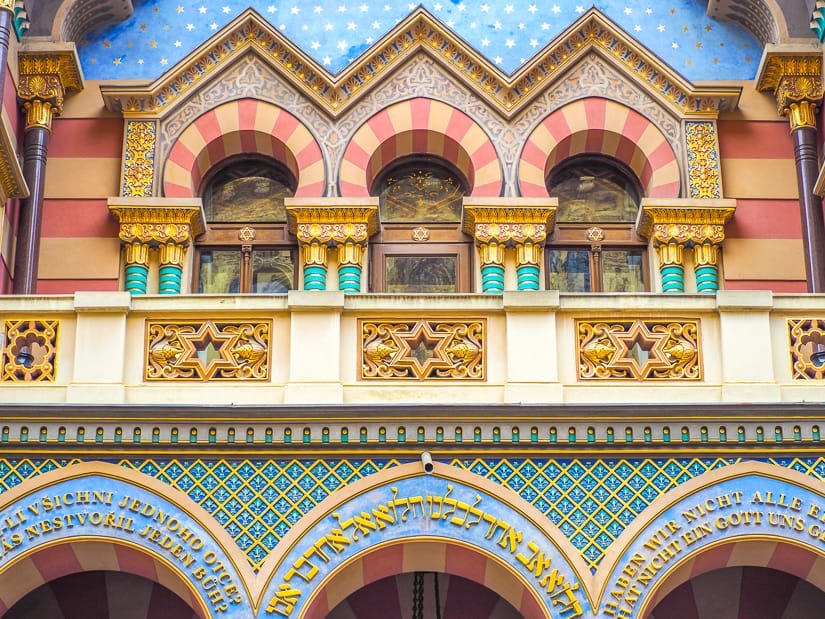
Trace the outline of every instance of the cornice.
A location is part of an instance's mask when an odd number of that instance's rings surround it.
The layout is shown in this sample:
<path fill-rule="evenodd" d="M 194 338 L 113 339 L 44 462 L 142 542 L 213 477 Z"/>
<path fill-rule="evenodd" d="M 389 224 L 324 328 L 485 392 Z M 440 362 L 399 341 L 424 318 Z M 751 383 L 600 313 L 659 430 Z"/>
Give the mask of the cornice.
<path fill-rule="evenodd" d="M 681 116 L 713 116 L 736 108 L 742 89 L 696 86 L 683 78 L 594 8 L 588 11 L 512 76 L 507 76 L 422 8 L 418 8 L 338 76 L 334 76 L 294 45 L 250 8 L 156 81 L 142 85 L 101 85 L 101 91 L 107 108 L 134 117 L 159 117 L 212 76 L 251 50 L 286 77 L 306 96 L 332 117 L 339 117 L 402 63 L 417 53 L 425 53 L 450 71 L 504 117 L 513 118 L 549 85 L 558 80 L 581 58 L 594 49 Z"/>
<path fill-rule="evenodd" d="M 644 238 L 650 238 L 655 226 L 662 225 L 691 226 L 724 226 L 735 214 L 736 201 L 731 199 L 672 199 L 663 201 L 643 199 L 636 224 L 636 232 Z"/>
<path fill-rule="evenodd" d="M 132 198 L 109 198 L 108 203 L 109 212 L 118 220 L 122 227 L 136 225 L 182 225 L 190 227 L 192 237 L 197 236 L 205 231 L 205 219 L 200 198 L 189 199 L 185 198 Z"/>
<path fill-rule="evenodd" d="M 651 405 L 568 404 L 522 405 L 367 405 L 305 406 L 39 405 L 0 405 L 6 437 L 0 440 L 0 454 L 90 456 L 94 457 L 152 455 L 223 457 L 255 457 L 278 453 L 304 456 L 346 454 L 416 456 L 426 449 L 445 457 L 507 454 L 586 457 L 717 454 L 822 455 L 823 404 L 805 403 L 771 404 L 661 404 Z M 367 441 L 340 441 L 344 427 L 352 438 L 359 427 L 367 430 Z M 426 439 L 416 439 L 413 430 L 423 427 Z M 396 430 L 405 427 L 407 439 L 398 441 Z M 455 428 L 462 428 L 463 441 L 454 439 Z M 19 438 L 24 428 L 28 429 L 26 441 Z M 477 427 L 482 432 L 478 441 L 473 438 Z"/>

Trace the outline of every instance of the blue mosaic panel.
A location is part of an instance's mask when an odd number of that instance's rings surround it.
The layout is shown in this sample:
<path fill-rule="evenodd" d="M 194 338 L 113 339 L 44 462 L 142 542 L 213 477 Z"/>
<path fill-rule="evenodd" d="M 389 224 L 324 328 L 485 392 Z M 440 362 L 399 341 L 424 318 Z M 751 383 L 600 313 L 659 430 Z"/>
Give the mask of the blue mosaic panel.
<path fill-rule="evenodd" d="M 459 0 L 319 0 L 308 2 L 273 0 L 223 0 L 214 3 L 203 0 L 147 0 L 135 3 L 134 15 L 122 23 L 88 35 L 77 47 L 85 77 L 94 80 L 155 79 L 250 6 L 332 75 L 338 74 L 420 5 L 508 75 L 515 72 L 593 5 L 689 80 L 745 80 L 754 78 L 762 51 L 758 40 L 734 23 L 716 21 L 706 16 L 707 0 L 604 0 L 594 3 L 581 0 L 485 0 L 478 2 Z"/>
<path fill-rule="evenodd" d="M 610 545 L 649 504 L 663 493 L 701 474 L 743 460 L 734 458 L 598 459 L 521 459 L 481 458 L 451 460 L 451 464 L 509 488 L 549 518 L 582 554 L 591 569 L 595 570 Z M 396 459 L 286 460 L 181 460 L 140 459 L 115 461 L 120 465 L 143 473 L 182 491 L 212 515 L 232 537 L 257 570 L 269 553 L 299 519 L 338 488 L 402 462 Z M 0 493 L 40 474 L 81 462 L 77 459 L 0 460 Z M 825 458 L 789 458 L 763 460 L 825 481 Z"/>

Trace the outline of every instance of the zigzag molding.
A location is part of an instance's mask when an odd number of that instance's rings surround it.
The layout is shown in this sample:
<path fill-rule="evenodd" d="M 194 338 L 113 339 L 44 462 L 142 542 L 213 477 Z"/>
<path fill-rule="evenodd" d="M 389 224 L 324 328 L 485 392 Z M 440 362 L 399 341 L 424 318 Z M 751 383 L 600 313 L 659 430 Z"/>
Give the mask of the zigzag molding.
<path fill-rule="evenodd" d="M 741 88 L 695 86 L 686 80 L 593 7 L 512 76 L 507 76 L 421 7 L 407 18 L 338 76 L 334 76 L 298 48 L 251 8 L 246 11 L 156 81 L 143 85 L 102 85 L 101 90 L 107 109 L 132 117 L 155 118 L 163 116 L 178 103 L 250 50 L 284 76 L 331 117 L 337 118 L 414 54 L 425 53 L 446 68 L 507 119 L 514 117 L 538 95 L 563 76 L 584 55 L 594 51 L 673 110 L 676 116 L 712 116 L 736 108 Z"/>

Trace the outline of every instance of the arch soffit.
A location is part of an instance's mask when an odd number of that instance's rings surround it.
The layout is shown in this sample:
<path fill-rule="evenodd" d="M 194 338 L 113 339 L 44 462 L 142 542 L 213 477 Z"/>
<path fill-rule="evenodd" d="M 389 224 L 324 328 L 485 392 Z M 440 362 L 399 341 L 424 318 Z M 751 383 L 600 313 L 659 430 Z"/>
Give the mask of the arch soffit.
<path fill-rule="evenodd" d="M 238 578 L 237 586 L 244 591 L 248 600 L 254 597 L 255 575 L 246 557 L 226 531 L 217 523 L 213 517 L 184 493 L 140 472 L 106 462 L 84 462 L 47 472 L 27 480 L 0 495 L 0 513 L 12 511 L 12 519 L 19 519 L 18 508 L 25 518 L 46 520 L 45 503 L 34 503 L 47 496 L 52 498 L 53 506 L 52 511 L 59 510 L 53 495 L 45 494 L 53 489 L 58 495 L 68 483 L 96 477 L 113 483 L 112 490 L 124 490 L 133 493 L 132 498 L 139 494 L 148 496 L 159 504 L 167 504 L 182 512 L 198 525 L 217 551 L 216 555 L 227 559 Z M 0 556 L 0 583 L 8 570 L 12 570 L 23 561 L 32 565 L 33 557 L 56 547 L 62 547 L 61 559 L 80 565 L 75 550 L 91 548 L 85 545 L 103 540 L 123 550 L 120 556 L 108 557 L 111 567 L 148 578 L 177 592 L 184 586 L 190 592 L 190 596 L 181 598 L 187 601 L 194 599 L 193 608 L 209 608 L 205 591 L 197 593 L 184 571 L 175 566 L 175 557 L 163 555 L 157 541 L 149 541 L 148 536 L 137 535 L 137 522 L 134 531 L 128 531 L 124 521 L 115 521 L 115 525 L 96 528 L 92 535 L 83 532 L 69 533 L 70 527 L 54 528 L 47 537 L 27 548 L 25 542 Z M 123 569 L 130 557 L 150 558 L 156 569 L 155 578 L 151 569 L 144 564 L 144 569 Z M 85 569 L 77 569 L 51 575 L 50 579 Z M 90 485 L 70 489 L 73 492 L 89 490 Z M 37 505 L 37 515 L 32 510 L 31 505 Z M 6 601 L 5 596 L 0 595 L 0 604 Z M 36 582 L 31 590 L 44 583 Z M 106 566 L 90 569 L 108 569 Z M 64 536 L 55 535 L 61 530 Z M 105 529 L 109 534 L 100 534 Z"/>
<path fill-rule="evenodd" d="M 340 193 L 344 197 L 369 196 L 371 184 L 381 170 L 398 158 L 410 154 L 432 154 L 449 161 L 462 173 L 470 184 L 472 196 L 500 196 L 504 180 L 497 150 L 487 133 L 476 121 L 459 109 L 438 100 L 419 97 L 393 104 L 371 116 L 354 132 L 343 153 L 340 171 Z"/>
<path fill-rule="evenodd" d="M 545 541 L 552 545 L 567 564 L 570 572 L 582 585 L 578 592 L 592 606 L 591 591 L 592 576 L 578 550 L 548 518 L 509 489 L 472 473 L 435 461 L 432 475 L 423 474 L 421 463 L 405 464 L 383 470 L 341 488 L 329 496 L 298 521 L 280 541 L 276 548 L 261 566 L 259 572 L 266 580 L 260 583 L 262 596 L 276 589 L 278 577 L 287 570 L 287 564 L 292 555 L 300 556 L 301 542 L 316 542 L 315 535 L 329 529 L 326 522 L 332 517 L 339 520 L 347 505 L 360 512 L 363 508 L 362 501 L 371 491 L 391 490 L 393 495 L 400 484 L 418 479 L 424 484 L 430 478 L 479 491 L 524 517 L 528 523 L 542 533 Z M 372 549 L 405 541 L 414 541 L 419 535 L 427 541 L 436 540 L 444 543 L 445 537 L 435 537 L 420 528 L 414 537 L 401 535 L 364 550 Z M 501 561 L 493 561 L 523 583 L 527 580 Z M 364 556 L 364 552 L 360 550 L 339 564 L 344 567 Z M 334 572 L 324 578 L 324 583 L 328 583 Z M 496 543 L 488 542 L 489 548 L 498 547 Z M 266 604 L 268 600 L 265 596 L 259 603 Z M 462 544 L 461 539 L 447 540 Z M 421 510 L 428 509 L 424 502 Z M 489 526 L 486 519 L 483 526 Z"/>
<path fill-rule="evenodd" d="M 517 610 L 520 616 L 526 619 L 549 619 L 545 604 L 538 600 L 526 585 L 503 562 L 483 549 L 470 547 L 450 540 L 432 540 L 423 541 L 396 540 L 380 547 L 366 550 L 337 568 L 313 594 L 301 619 L 322 619 L 351 594 L 381 579 L 409 572 L 439 572 L 471 580 L 496 593 Z"/>
<path fill-rule="evenodd" d="M 629 107 L 608 99 L 592 97 L 574 101 L 554 111 L 535 127 L 526 140 L 519 160 L 518 181 L 521 194 L 530 197 L 544 197 L 548 196 L 545 182 L 547 175 L 554 166 L 570 156 L 587 153 L 611 156 L 627 164 L 640 180 L 646 196 L 675 198 L 680 196 L 681 174 L 677 156 L 665 135 L 648 119 Z"/>
<path fill-rule="evenodd" d="M 293 115 L 280 107 L 255 99 L 241 99 L 225 103 L 204 113 L 189 124 L 180 134 L 172 146 L 163 165 L 163 190 L 166 197 L 193 197 L 197 195 L 201 181 L 210 168 L 233 155 L 251 152 L 269 156 L 285 164 L 297 180 L 296 197 L 322 195 L 325 185 L 325 169 L 323 156 L 319 145 L 307 127 Z"/>
<path fill-rule="evenodd" d="M 38 547 L 9 562 L 0 572 L 0 615 L 2 615 L 24 597 L 39 587 L 64 576 L 85 571 L 106 571 L 132 574 L 154 582 L 173 592 L 196 612 L 198 616 L 205 619 L 210 616 L 207 606 L 181 569 L 152 549 L 125 544 L 120 540 L 98 535 L 95 539 L 65 539 Z"/>
<path fill-rule="evenodd" d="M 643 546 L 653 541 L 657 551 L 673 540 L 677 540 L 681 549 L 672 564 L 667 562 L 648 580 L 632 616 L 642 617 L 671 590 L 683 582 L 710 570 L 737 565 L 747 565 L 777 569 L 797 576 L 825 591 L 825 494 L 820 481 L 794 470 L 763 462 L 744 461 L 705 473 L 681 484 L 656 499 L 627 527 L 608 549 L 594 576 L 593 596 L 599 609 L 609 600 L 615 585 L 625 576 L 624 585 L 632 585 L 634 577 L 623 571 L 629 564 L 641 572 Z M 668 529 L 668 523 L 674 520 L 671 516 L 689 510 L 700 515 L 699 507 L 710 498 L 714 500 L 726 493 L 741 492 L 741 507 L 746 511 L 752 500 L 754 488 L 759 488 L 761 500 L 784 502 L 788 507 L 796 497 L 801 501 L 798 510 L 787 510 L 788 515 L 803 517 L 813 505 L 818 509 L 813 521 L 820 529 L 819 536 L 802 540 L 789 535 L 793 525 L 770 525 L 765 514 L 759 521 L 766 529 L 755 529 L 756 517 L 750 519 L 748 528 L 722 523 L 722 527 L 689 543 L 679 536 L 687 529 L 677 522 Z M 809 505 L 804 499 L 790 493 L 791 489 L 808 494 L 821 502 Z M 776 488 L 766 489 L 765 483 L 785 484 L 779 490 L 784 496 L 780 499 Z M 713 510 L 706 510 L 712 519 L 717 517 L 716 503 Z M 813 543 L 818 539 L 822 547 L 818 549 Z M 636 554 L 640 562 L 630 561 Z M 738 505 L 733 496 L 732 507 Z M 652 555 L 655 549 L 647 546 Z M 765 492 L 771 492 L 769 500 Z"/>

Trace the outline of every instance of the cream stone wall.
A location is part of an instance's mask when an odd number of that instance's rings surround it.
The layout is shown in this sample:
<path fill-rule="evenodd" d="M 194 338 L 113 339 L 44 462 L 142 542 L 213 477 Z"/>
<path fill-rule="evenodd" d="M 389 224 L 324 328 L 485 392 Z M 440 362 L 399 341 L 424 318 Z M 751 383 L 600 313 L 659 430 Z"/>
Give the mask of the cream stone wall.
<path fill-rule="evenodd" d="M 549 292 L 507 292 L 503 295 L 472 295 L 403 297 L 293 291 L 284 296 L 231 296 L 131 297 L 125 293 L 77 293 L 72 297 L 7 297 L 0 300 L 0 320 L 59 320 L 55 380 L 48 382 L 0 381 L 0 400 L 7 402 L 70 402 L 183 404 L 378 403 L 554 403 L 799 402 L 825 400 L 823 381 L 794 377 L 788 320 L 823 316 L 825 300 L 817 296 L 776 295 L 769 292 L 722 291 L 715 295 L 578 295 Z M 145 380 L 147 322 L 184 320 L 272 321 L 270 371 L 266 381 Z M 597 380 L 580 378 L 576 320 L 613 323 L 641 319 L 672 323 L 698 320 L 702 380 Z M 484 379 L 364 379 L 361 375 L 361 340 L 358 319 L 387 323 L 424 319 L 448 324 L 484 319 Z"/>

